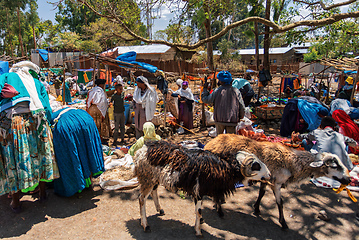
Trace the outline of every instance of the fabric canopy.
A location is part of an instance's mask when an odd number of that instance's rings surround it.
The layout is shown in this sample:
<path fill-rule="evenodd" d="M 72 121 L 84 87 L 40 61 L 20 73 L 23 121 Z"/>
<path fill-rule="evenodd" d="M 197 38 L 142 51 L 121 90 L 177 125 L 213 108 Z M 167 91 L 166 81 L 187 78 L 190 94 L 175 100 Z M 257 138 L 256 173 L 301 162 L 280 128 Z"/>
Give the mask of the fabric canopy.
<path fill-rule="evenodd" d="M 137 62 L 136 59 L 137 53 L 133 51 L 131 51 L 126 53 L 125 53 L 117 57 L 116 60 L 124 62 L 128 62 L 128 63 L 137 65 L 138 67 L 146 70 L 152 73 L 154 73 L 157 71 L 157 67 L 154 66 L 150 64 L 141 62 Z"/>
<path fill-rule="evenodd" d="M 47 61 L 48 59 L 48 51 L 44 49 L 37 49 L 37 50 L 44 61 Z"/>

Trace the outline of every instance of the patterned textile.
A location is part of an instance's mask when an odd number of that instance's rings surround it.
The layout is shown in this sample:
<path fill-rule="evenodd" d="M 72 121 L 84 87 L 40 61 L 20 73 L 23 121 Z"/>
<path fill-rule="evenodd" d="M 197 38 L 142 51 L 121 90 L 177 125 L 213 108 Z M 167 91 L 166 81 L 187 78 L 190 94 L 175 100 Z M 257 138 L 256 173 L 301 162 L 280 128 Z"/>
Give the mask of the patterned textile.
<path fill-rule="evenodd" d="M 94 120 L 101 137 L 102 138 L 109 138 L 111 134 L 110 133 L 111 130 L 110 125 L 108 112 L 107 111 L 106 116 L 104 119 L 101 112 L 98 108 L 97 105 L 92 105 L 88 108 L 87 112 L 91 115 Z"/>
<path fill-rule="evenodd" d="M 51 131 L 46 120 L 42 121 L 39 117 L 32 117 L 31 113 L 21 114 L 13 115 L 10 129 L 8 131 L 6 139 L 0 136 L 0 153 L 0 195 L 8 193 L 14 193 L 20 190 L 28 188 L 40 182 L 40 179 L 48 180 L 52 180 L 59 177 L 57 165 L 54 159 L 54 152 L 51 137 Z"/>
<path fill-rule="evenodd" d="M 91 173 L 94 174 L 104 170 L 104 162 L 100 137 L 94 121 L 90 115 L 86 111 L 73 109 L 63 112 L 68 109 L 63 109 L 53 113 L 53 120 L 61 114 L 53 130 L 53 140 L 55 153 L 61 177 L 54 181 L 54 189 L 57 194 L 68 197 L 73 195 L 77 192 L 82 190 L 89 185 L 86 181 L 90 177 Z"/>

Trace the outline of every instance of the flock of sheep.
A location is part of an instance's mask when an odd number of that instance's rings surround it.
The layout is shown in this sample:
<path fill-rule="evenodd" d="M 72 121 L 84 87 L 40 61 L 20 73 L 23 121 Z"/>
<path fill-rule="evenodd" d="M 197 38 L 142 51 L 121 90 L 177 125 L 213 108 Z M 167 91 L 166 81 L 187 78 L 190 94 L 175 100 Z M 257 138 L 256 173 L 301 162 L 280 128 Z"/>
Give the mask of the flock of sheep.
<path fill-rule="evenodd" d="M 140 194 L 139 198 L 141 221 L 144 231 L 149 232 L 150 228 L 147 222 L 145 206 L 147 197 L 151 194 L 158 214 L 165 214 L 159 203 L 157 191 L 158 185 L 162 185 L 168 190 L 174 192 L 181 189 L 194 199 L 196 212 L 195 231 L 198 237 L 202 236 L 200 225 L 203 221 L 201 212 L 203 196 L 208 196 L 212 198 L 219 216 L 223 216 L 221 204 L 227 196 L 235 191 L 235 184 L 240 182 L 247 186 L 249 181 L 261 181 L 258 199 L 254 206 L 254 214 L 260 214 L 259 206 L 267 185 L 271 188 L 275 196 L 279 212 L 279 221 L 284 229 L 288 228 L 283 213 L 283 204 L 280 189 L 290 183 L 294 183 L 309 177 L 316 177 L 325 176 L 338 181 L 343 184 L 350 184 L 349 172 L 336 155 L 328 153 L 313 155 L 309 152 L 292 150 L 278 143 L 260 142 L 242 136 L 231 134 L 223 134 L 208 142 L 204 149 L 187 149 L 179 145 L 163 141 L 155 142 L 149 142 L 136 152 L 134 159 L 134 172 L 138 179 L 140 186 Z"/>

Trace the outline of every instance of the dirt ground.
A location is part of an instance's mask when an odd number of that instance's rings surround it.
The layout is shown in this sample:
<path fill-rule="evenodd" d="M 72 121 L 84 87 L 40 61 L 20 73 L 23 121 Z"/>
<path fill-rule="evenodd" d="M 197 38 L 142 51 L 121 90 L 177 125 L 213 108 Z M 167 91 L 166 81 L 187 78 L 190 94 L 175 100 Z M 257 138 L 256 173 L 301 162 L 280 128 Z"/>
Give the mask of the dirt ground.
<path fill-rule="evenodd" d="M 37 196 L 22 196 L 23 212 L 19 214 L 12 213 L 9 207 L 10 200 L 6 195 L 0 197 L 0 238 L 29 239 L 196 239 L 193 228 L 195 220 L 194 205 L 190 198 L 182 199 L 176 194 L 170 193 L 160 186 L 159 191 L 161 205 L 165 212 L 164 216 L 157 215 L 152 199 L 147 200 L 147 209 L 148 221 L 152 229 L 152 233 L 144 233 L 139 221 L 138 188 L 124 191 L 104 191 L 96 184 L 93 191 L 87 190 L 68 198 L 58 197 L 49 189 L 49 200 L 41 205 L 37 200 Z M 343 192 L 339 196 L 330 189 L 319 189 L 308 182 L 283 190 L 285 208 L 284 212 L 290 229 L 282 232 L 278 222 L 278 213 L 273 194 L 268 190 L 262 201 L 262 214 L 259 218 L 252 214 L 253 210 L 251 206 L 254 204 L 258 191 L 258 186 L 237 189 L 236 193 L 228 198 L 223 206 L 225 214 L 223 219 L 218 217 L 212 203 L 209 199 L 204 200 L 203 216 L 206 222 L 202 226 L 202 231 L 205 239 L 303 239 L 359 239 L 359 222 L 355 218 L 355 213 L 358 209 L 357 204 L 353 203 Z M 316 218 L 317 213 L 324 209 L 331 219 L 328 223 Z M 354 193 L 355 197 L 359 197 L 359 193 Z"/>

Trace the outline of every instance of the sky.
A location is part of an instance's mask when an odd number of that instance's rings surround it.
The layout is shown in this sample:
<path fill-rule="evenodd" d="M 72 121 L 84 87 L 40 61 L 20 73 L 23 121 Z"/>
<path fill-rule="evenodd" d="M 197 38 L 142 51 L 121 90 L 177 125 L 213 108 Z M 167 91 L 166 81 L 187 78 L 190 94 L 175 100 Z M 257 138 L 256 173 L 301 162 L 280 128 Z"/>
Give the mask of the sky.
<path fill-rule="evenodd" d="M 38 0 L 38 11 L 40 19 L 45 20 L 50 20 L 55 23 L 55 15 L 57 11 L 57 9 L 54 10 L 54 8 L 51 3 L 50 5 L 48 2 L 56 2 L 56 0 Z M 172 15 L 169 9 L 170 8 L 164 7 L 161 11 L 161 18 L 157 19 L 154 20 L 153 31 L 153 35 L 156 31 L 165 29 L 169 22 L 170 18 L 172 18 Z"/>

